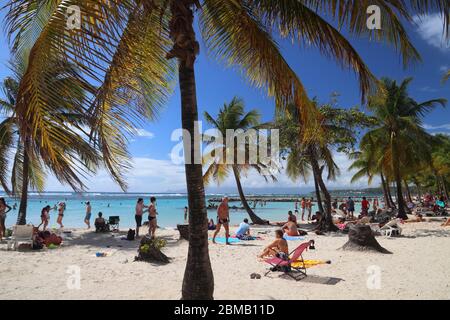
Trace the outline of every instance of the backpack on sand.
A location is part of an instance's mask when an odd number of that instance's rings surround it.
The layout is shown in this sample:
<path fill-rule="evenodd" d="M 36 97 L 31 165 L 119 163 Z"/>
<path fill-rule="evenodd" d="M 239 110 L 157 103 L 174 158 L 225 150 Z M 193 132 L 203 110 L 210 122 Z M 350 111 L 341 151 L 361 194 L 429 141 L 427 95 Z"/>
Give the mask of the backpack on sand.
<path fill-rule="evenodd" d="M 135 230 L 131 229 L 129 229 L 127 235 L 127 240 L 131 241 L 135 240 L 135 232 L 136 234 Z"/>

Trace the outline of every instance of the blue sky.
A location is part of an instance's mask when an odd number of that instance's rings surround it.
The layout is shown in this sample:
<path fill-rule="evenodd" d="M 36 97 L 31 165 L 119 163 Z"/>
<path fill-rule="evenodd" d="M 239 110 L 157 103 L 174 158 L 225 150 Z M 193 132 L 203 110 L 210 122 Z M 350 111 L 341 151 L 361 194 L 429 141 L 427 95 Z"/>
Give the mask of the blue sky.
<path fill-rule="evenodd" d="M 442 41 L 442 23 L 438 15 L 425 17 L 414 26 L 409 25 L 408 30 L 414 44 L 422 56 L 423 62 L 404 69 L 399 55 L 390 47 L 363 39 L 350 39 L 352 43 L 374 74 L 379 77 L 386 76 L 399 80 L 409 77 L 415 77 L 410 89 L 410 94 L 418 101 L 444 97 L 450 100 L 450 83 L 443 85 L 441 81 L 444 70 L 450 69 L 450 46 Z M 156 122 L 146 123 L 139 131 L 139 135 L 132 140 L 129 146 L 135 166 L 129 174 L 129 191 L 138 192 L 160 192 L 183 191 L 185 184 L 183 167 L 172 164 L 169 154 L 176 143 L 170 139 L 172 131 L 180 127 L 180 97 L 177 87 L 166 107 L 162 110 Z M 352 107 L 360 104 L 360 93 L 357 79 L 351 70 L 344 70 L 334 61 L 322 56 L 316 49 L 294 46 L 287 42 L 279 42 L 285 58 L 303 82 L 310 97 L 317 96 L 322 103 L 328 101 L 332 92 L 340 93 L 339 104 L 343 107 Z M 201 52 L 196 65 L 198 107 L 200 116 L 206 110 L 214 116 L 223 103 L 228 102 L 235 96 L 243 98 L 248 109 L 259 109 L 265 121 L 271 120 L 274 113 L 274 104 L 264 91 L 250 87 L 238 71 L 225 68 L 206 55 L 206 50 L 201 42 Z M 292 182 L 282 172 L 279 177 L 279 182 L 275 184 L 266 184 L 263 178 L 251 173 L 243 182 L 244 187 L 254 190 L 265 188 L 271 192 L 285 188 L 311 188 L 311 183 Z M 433 132 L 450 132 L 450 108 L 436 110 L 425 119 L 426 128 Z M 336 154 L 337 162 L 341 167 L 342 175 L 337 181 L 329 183 L 332 188 L 358 187 L 366 186 L 366 182 L 362 181 L 355 185 L 350 185 L 351 172 L 346 171 L 349 163 L 344 155 Z M 119 191 L 102 169 L 95 178 L 89 179 L 87 184 L 91 191 Z M 0 77 L 3 78 L 9 74 L 7 63 L 9 55 L 7 43 L 3 33 L 0 37 Z M 67 186 L 60 185 L 56 179 L 50 176 L 45 189 L 53 191 L 70 190 Z M 211 192 L 230 191 L 234 188 L 233 180 L 229 179 L 219 188 L 212 186 L 207 189 Z"/>

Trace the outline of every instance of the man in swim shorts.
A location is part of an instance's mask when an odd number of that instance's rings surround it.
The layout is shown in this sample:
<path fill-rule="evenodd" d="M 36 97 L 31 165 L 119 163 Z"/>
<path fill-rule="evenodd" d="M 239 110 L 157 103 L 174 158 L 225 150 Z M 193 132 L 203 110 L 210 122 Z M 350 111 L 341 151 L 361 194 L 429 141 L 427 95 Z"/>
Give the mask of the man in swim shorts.
<path fill-rule="evenodd" d="M 229 245 L 228 239 L 229 237 L 229 212 L 228 201 L 228 197 L 224 197 L 222 201 L 217 210 L 217 225 L 216 230 L 213 236 L 212 242 L 216 244 L 215 239 L 217 235 L 220 231 L 222 225 L 224 226 L 226 234 L 226 244 Z"/>

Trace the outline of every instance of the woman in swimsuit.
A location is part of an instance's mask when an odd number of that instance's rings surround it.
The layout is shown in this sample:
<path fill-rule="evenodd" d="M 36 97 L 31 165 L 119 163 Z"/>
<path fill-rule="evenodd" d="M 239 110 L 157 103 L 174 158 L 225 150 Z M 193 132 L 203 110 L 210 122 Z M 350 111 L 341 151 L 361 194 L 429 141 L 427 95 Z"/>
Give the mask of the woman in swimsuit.
<path fill-rule="evenodd" d="M 63 202 L 62 201 L 59 205 L 58 211 L 58 215 L 57 222 L 60 226 L 60 228 L 64 228 L 62 222 L 64 215 L 65 207 L 65 203 Z"/>
<path fill-rule="evenodd" d="M 148 214 L 149 226 L 149 235 L 150 233 L 152 239 L 154 239 L 157 225 L 157 221 L 156 216 L 158 214 L 156 210 L 156 199 L 155 197 L 151 197 L 150 200 L 150 204 L 148 208 L 149 216 Z"/>
<path fill-rule="evenodd" d="M 12 208 L 6 204 L 5 200 L 4 198 L 0 198 L 0 241 L 4 240 L 3 239 L 3 236 L 6 235 L 6 229 L 5 222 L 7 213 L 12 210 Z"/>
<path fill-rule="evenodd" d="M 42 209 L 41 212 L 41 222 L 37 228 L 39 229 L 41 225 L 45 225 L 43 227 L 43 231 L 45 231 L 49 221 L 50 217 L 49 212 L 53 209 L 49 206 L 51 205 L 48 205 Z"/>
<path fill-rule="evenodd" d="M 288 258 L 289 252 L 288 247 L 288 243 L 283 237 L 284 234 L 282 230 L 276 230 L 275 233 L 276 238 L 275 241 L 268 245 L 259 256 L 260 260 L 261 259 L 268 257 L 278 256 L 281 258 Z"/>

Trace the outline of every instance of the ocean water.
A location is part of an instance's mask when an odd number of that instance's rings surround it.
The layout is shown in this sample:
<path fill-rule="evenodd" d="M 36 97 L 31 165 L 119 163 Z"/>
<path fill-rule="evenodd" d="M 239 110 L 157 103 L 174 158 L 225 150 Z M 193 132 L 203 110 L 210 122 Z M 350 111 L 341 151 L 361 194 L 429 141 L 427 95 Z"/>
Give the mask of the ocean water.
<path fill-rule="evenodd" d="M 63 223 L 66 228 L 76 228 L 85 227 L 84 221 L 85 213 L 85 202 L 90 201 L 92 208 L 91 224 L 100 211 L 105 218 L 111 216 L 120 216 L 120 228 L 135 227 L 134 213 L 137 200 L 141 196 L 148 206 L 151 195 L 157 198 L 156 205 L 158 213 L 158 225 L 162 227 L 175 227 L 179 223 L 184 223 L 184 207 L 188 205 L 186 194 L 156 194 L 90 193 L 48 192 L 43 194 L 30 193 L 27 212 L 27 222 L 37 225 L 41 222 L 40 215 L 41 209 L 47 205 L 53 206 L 63 200 L 66 204 L 66 208 Z M 259 203 L 253 211 L 262 218 L 272 221 L 285 221 L 289 210 L 294 211 L 294 202 L 268 202 L 262 207 Z M 6 225 L 9 227 L 15 224 L 18 212 L 19 199 L 4 196 L 8 205 L 12 206 L 16 203 L 18 207 L 7 214 Z M 231 224 L 238 224 L 249 215 L 243 210 L 230 209 Z M 49 227 L 59 227 L 56 223 L 57 211 L 51 210 Z M 216 209 L 208 210 L 208 217 L 216 220 Z M 224 196 L 219 194 L 207 195 L 206 200 L 217 197 Z M 230 207 L 234 205 L 240 206 L 240 202 L 230 202 Z M 356 202 L 356 213 L 360 210 L 359 203 Z M 317 208 L 316 203 L 312 208 L 313 215 Z M 264 196 L 276 197 L 277 195 L 266 195 Z M 144 214 L 145 221 L 148 214 Z M 235 197 L 237 195 L 228 195 Z M 284 197 L 288 195 L 279 195 Z"/>

